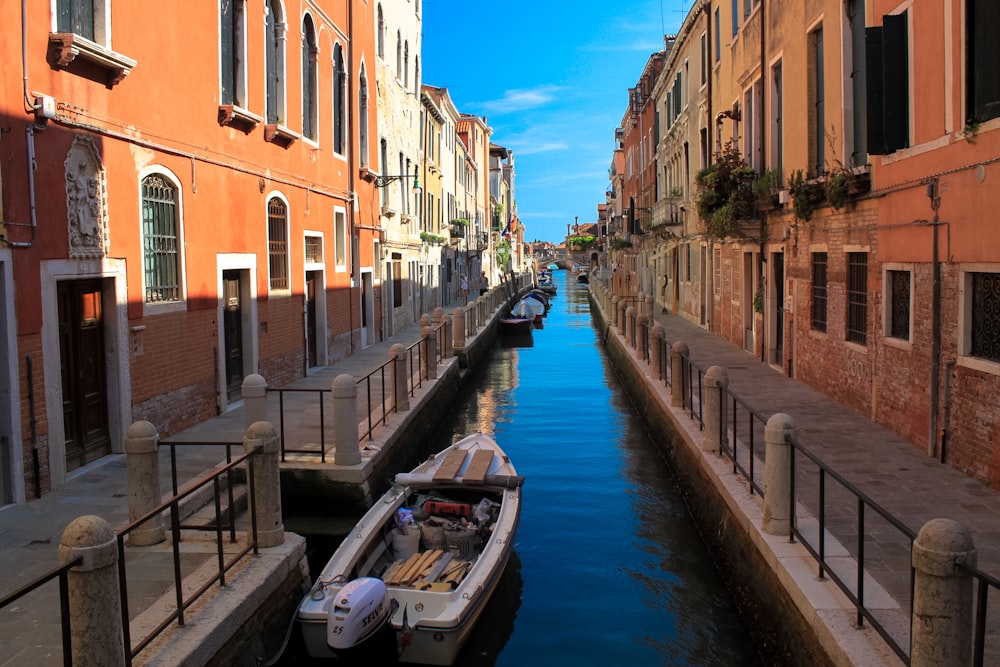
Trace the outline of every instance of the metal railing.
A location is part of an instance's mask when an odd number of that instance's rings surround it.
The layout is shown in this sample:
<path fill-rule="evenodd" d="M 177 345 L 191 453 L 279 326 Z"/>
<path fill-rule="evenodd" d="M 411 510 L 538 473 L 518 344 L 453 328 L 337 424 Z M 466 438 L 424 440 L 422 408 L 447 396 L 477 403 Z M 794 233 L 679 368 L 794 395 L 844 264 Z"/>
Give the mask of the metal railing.
<path fill-rule="evenodd" d="M 83 556 L 78 556 L 73 559 L 43 574 L 4 597 L 0 599 L 0 610 L 6 608 L 25 596 L 53 581 L 58 580 L 60 608 L 63 664 L 67 666 L 72 666 L 71 624 L 68 585 L 68 574 L 71 569 L 83 563 Z"/>
<path fill-rule="evenodd" d="M 885 579 L 884 570 L 867 566 L 865 547 L 875 533 L 881 536 L 892 530 L 911 551 L 917 533 L 809 450 L 793 433 L 785 437 L 790 447 L 790 541 L 799 541 L 816 561 L 820 578 L 829 577 L 854 605 L 859 628 L 867 620 L 889 647 L 905 664 L 909 665 L 913 618 L 912 602 L 915 571 L 909 554 L 896 554 L 895 558 L 906 561 L 905 575 L 884 584 L 873 576 L 877 571 Z M 763 464 L 766 450 L 760 446 L 769 416 L 757 410 L 728 386 L 721 386 L 723 410 L 719 414 L 722 443 L 721 454 L 731 461 L 734 472 L 748 482 L 751 493 L 765 494 Z M 975 613 L 973 619 L 973 666 L 982 667 L 986 659 L 988 619 L 1000 615 L 1000 610 L 989 607 L 989 592 L 1000 590 L 1000 579 L 967 563 L 958 563 L 959 567 L 973 579 L 975 587 Z M 705 370 L 684 353 L 681 364 L 683 409 L 704 429 Z M 654 322 L 641 325 L 644 332 L 625 341 L 641 356 L 638 345 L 650 340 L 646 356 L 647 364 L 652 364 L 651 346 L 659 345 L 657 377 L 668 387 L 673 387 L 671 355 L 672 343 L 664 337 L 655 340 L 649 333 Z M 891 589 L 887 591 L 901 606 L 900 614 L 905 615 L 906 637 L 893 636 L 902 632 L 898 616 L 890 618 L 891 612 L 870 608 L 866 600 L 866 580 Z M 844 559 L 833 560 L 827 540 L 836 531 L 844 536 L 839 541 L 855 563 L 850 571 L 838 566 Z M 625 317 L 626 307 L 619 301 L 620 317 Z M 841 509 L 836 513 L 831 506 L 835 503 Z"/>
<path fill-rule="evenodd" d="M 227 447 L 227 463 L 195 480 L 184 490 L 179 492 L 117 532 L 118 561 L 124 648 L 128 664 L 159 635 L 175 621 L 182 627 L 185 623 L 185 611 L 214 585 L 226 587 L 226 574 L 248 554 L 258 555 L 258 547 L 254 483 L 254 461 L 257 452 L 245 453 L 229 460 L 231 448 L 241 443 L 162 443 L 170 445 L 172 457 L 175 446 L 222 444 Z M 169 513 L 174 597 L 174 608 L 149 632 L 134 645 L 130 635 L 127 560 L 126 542 L 129 534 L 142 528 L 165 513 Z M 213 576 L 192 591 L 185 591 L 180 548 L 183 530 L 214 532 L 216 568 Z M 242 465 L 247 465 L 246 477 L 249 485 L 249 520 L 247 528 L 249 539 L 246 544 L 228 554 L 225 548 L 225 535 L 227 531 L 230 545 L 236 543 L 236 512 L 231 489 L 236 482 L 237 473 L 243 475 Z M 214 512 L 214 519 L 210 527 L 183 524 L 181 519 L 182 503 L 199 493 L 210 485 Z M 229 504 L 224 512 L 222 506 L 223 494 L 228 492 Z M 171 475 L 176 481 L 176 465 Z"/>

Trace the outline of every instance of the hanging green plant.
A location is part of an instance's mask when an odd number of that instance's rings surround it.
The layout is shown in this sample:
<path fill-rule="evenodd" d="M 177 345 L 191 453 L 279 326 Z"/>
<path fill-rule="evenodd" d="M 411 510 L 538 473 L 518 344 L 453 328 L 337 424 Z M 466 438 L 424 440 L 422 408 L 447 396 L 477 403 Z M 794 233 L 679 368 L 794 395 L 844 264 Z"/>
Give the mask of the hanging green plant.
<path fill-rule="evenodd" d="M 793 201 L 793 207 L 796 217 L 806 222 L 811 220 L 814 210 L 814 205 L 811 199 L 811 193 L 812 187 L 805 179 L 804 172 L 800 169 L 794 171 L 788 181 L 789 190 Z"/>
<path fill-rule="evenodd" d="M 763 314 L 764 310 L 763 293 L 763 289 L 757 289 L 753 297 L 752 305 L 754 312 L 759 314 Z"/>
<path fill-rule="evenodd" d="M 848 177 L 846 173 L 842 171 L 837 171 L 827 176 L 824 187 L 826 196 L 828 202 L 834 210 L 839 210 L 844 207 L 847 198 L 848 182 Z"/>
<path fill-rule="evenodd" d="M 511 247 L 508 240 L 505 240 L 497 246 L 495 254 L 497 265 L 502 269 L 507 269 L 511 258 Z"/>

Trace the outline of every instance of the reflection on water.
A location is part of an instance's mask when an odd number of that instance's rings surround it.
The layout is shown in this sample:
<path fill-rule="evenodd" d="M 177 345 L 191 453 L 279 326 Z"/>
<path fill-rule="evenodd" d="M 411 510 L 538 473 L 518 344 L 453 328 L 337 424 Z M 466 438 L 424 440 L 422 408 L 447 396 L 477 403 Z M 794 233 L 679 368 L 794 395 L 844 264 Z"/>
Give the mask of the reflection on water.
<path fill-rule="evenodd" d="M 490 361 L 474 371 L 470 388 L 434 441 L 420 444 L 429 454 L 476 430 L 492 434 L 510 456 L 519 474 L 525 477 L 521 520 L 511 561 L 456 664 L 462 667 L 618 665 L 758 665 L 752 641 L 738 616 L 689 517 L 673 477 L 605 359 L 591 317 L 585 289 L 571 272 L 554 272 L 559 290 L 542 330 L 536 330 L 521 344 L 500 336 Z M 282 664 L 304 663 L 291 655 Z"/>
<path fill-rule="evenodd" d="M 492 600 L 506 611 L 482 618 L 460 659 L 461 665 L 581 665 L 758 665 L 751 639 L 736 612 L 689 517 L 673 477 L 605 359 L 590 314 L 585 285 L 578 284 L 571 273 L 557 271 L 558 291 L 542 330 L 533 331 L 531 345 L 515 346 L 501 339 L 488 366 L 476 370 L 474 385 L 432 447 L 438 449 L 477 429 L 494 435 L 526 480 L 516 547 L 520 568 L 512 580 L 506 577 Z"/>

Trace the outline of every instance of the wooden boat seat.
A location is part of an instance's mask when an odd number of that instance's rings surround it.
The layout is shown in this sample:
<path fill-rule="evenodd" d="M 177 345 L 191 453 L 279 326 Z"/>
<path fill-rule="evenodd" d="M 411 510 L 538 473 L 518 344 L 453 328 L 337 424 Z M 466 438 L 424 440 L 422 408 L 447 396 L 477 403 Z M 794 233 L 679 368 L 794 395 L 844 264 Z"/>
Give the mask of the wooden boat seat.
<path fill-rule="evenodd" d="M 466 457 L 466 450 L 450 450 L 446 455 L 445 459 L 434 474 L 433 480 L 438 481 L 443 481 L 452 480 L 458 473 Z"/>
<path fill-rule="evenodd" d="M 493 451 L 480 449 L 481 450 L 475 450 L 463 476 L 463 481 L 477 483 L 483 483 L 488 472 L 494 456 Z"/>

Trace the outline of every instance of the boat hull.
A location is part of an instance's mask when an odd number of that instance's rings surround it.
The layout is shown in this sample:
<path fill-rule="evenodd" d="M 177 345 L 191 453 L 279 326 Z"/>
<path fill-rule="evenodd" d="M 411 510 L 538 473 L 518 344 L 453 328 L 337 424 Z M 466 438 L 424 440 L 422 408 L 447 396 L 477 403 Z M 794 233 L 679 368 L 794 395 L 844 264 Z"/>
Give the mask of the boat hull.
<path fill-rule="evenodd" d="M 383 576 L 394 608 L 389 621 L 395 645 L 403 647 L 398 660 L 415 664 L 448 665 L 454 662 L 497 585 L 510 557 L 520 514 L 521 480 L 501 449 L 488 436 L 477 434 L 467 437 L 409 472 L 396 476 L 396 483 L 365 515 L 343 541 L 298 607 L 297 620 L 308 654 L 316 658 L 336 658 L 339 654 L 327 644 L 327 619 L 332 605 L 347 583 L 363 576 Z M 456 502 L 432 504 L 425 502 L 419 507 L 468 511 L 480 496 L 491 504 L 489 529 L 482 534 L 482 547 L 472 547 L 472 554 L 449 543 L 449 551 L 440 553 L 427 545 L 409 559 L 432 558 L 427 562 L 446 564 L 470 559 L 466 575 L 449 587 L 442 585 L 435 567 L 425 568 L 417 579 L 400 580 L 396 574 L 404 568 L 390 545 L 397 510 L 414 511 L 416 498 L 428 495 L 446 496 Z M 455 468 L 452 451 L 465 452 L 460 465 Z M 491 451 L 493 456 L 477 453 L 481 450 Z M 424 586 L 428 581 L 439 584 L 435 587 Z"/>

